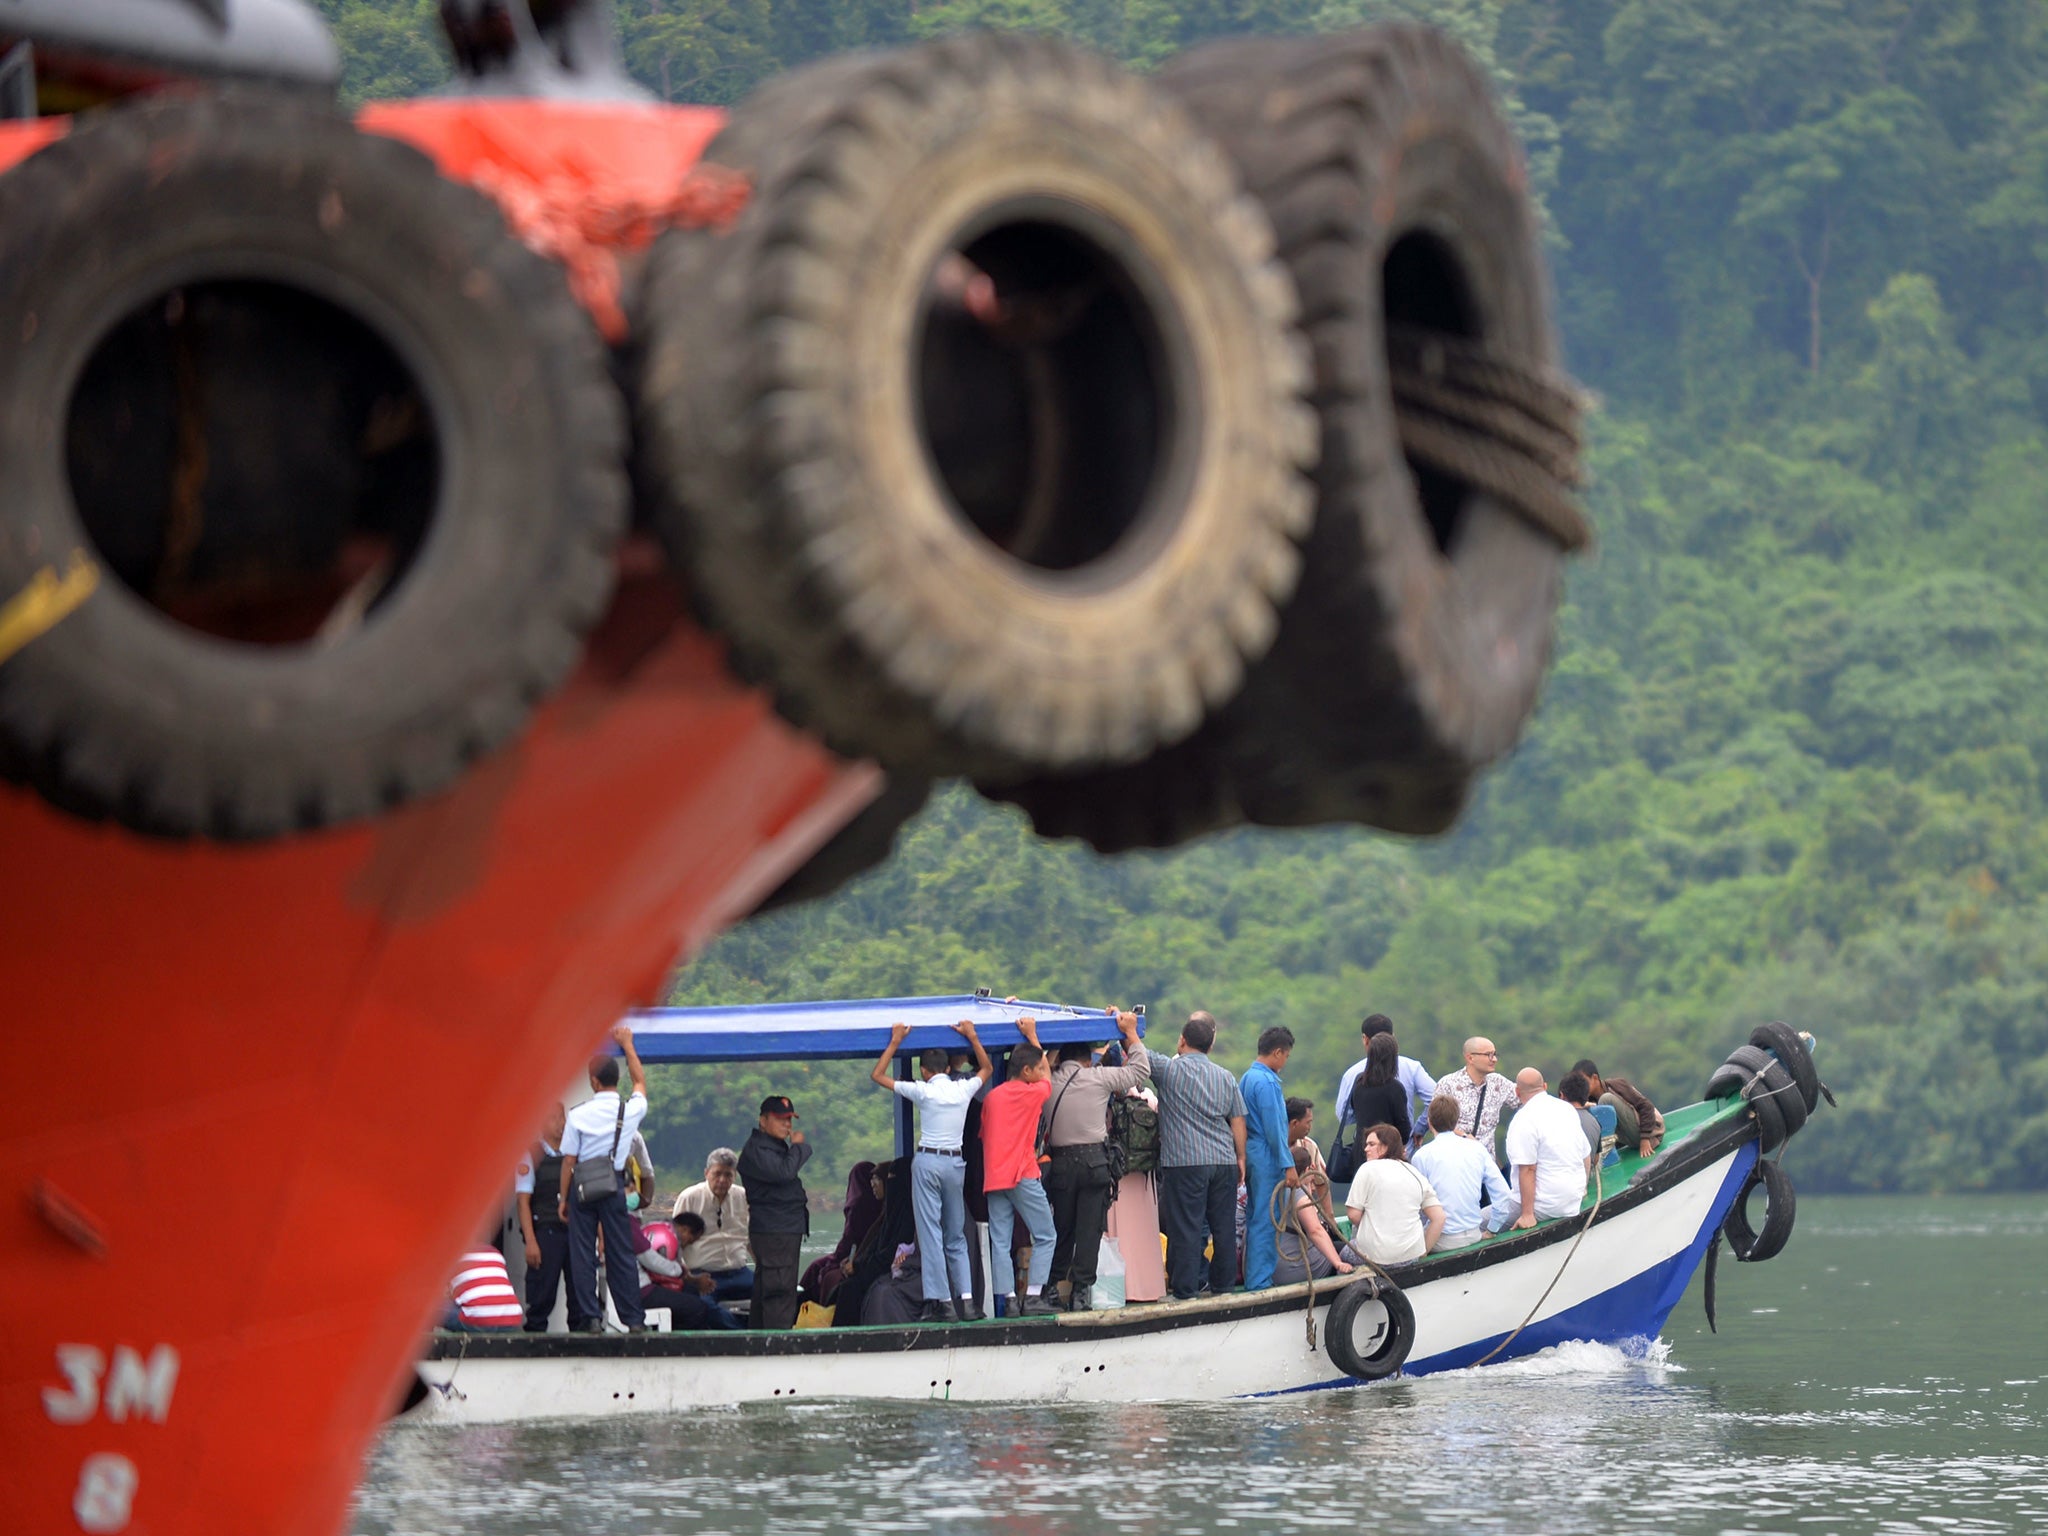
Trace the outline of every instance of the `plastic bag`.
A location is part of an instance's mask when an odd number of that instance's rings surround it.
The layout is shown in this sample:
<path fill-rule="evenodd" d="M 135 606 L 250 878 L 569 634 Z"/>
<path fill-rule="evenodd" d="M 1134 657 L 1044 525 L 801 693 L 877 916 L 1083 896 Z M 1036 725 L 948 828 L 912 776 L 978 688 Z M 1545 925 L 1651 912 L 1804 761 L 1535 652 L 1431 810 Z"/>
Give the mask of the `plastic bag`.
<path fill-rule="evenodd" d="M 1126 1268 L 1116 1241 L 1105 1235 L 1099 1249 L 1096 1280 L 1090 1291 L 1091 1306 L 1096 1309 L 1122 1308 L 1126 1302 Z"/>

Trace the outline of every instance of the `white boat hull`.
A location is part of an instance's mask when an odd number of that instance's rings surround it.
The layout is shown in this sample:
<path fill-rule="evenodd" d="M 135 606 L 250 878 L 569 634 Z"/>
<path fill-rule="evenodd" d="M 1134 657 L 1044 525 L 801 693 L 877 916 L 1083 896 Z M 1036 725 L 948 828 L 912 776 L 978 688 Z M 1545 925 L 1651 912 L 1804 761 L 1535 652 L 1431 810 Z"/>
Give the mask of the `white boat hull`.
<path fill-rule="evenodd" d="M 696 1334 L 599 1339 L 445 1341 L 439 1357 L 419 1368 L 430 1391 L 409 1417 L 447 1423 L 481 1423 L 673 1412 L 762 1401 L 848 1399 L 1062 1402 L 1216 1400 L 1360 1385 L 1333 1366 L 1320 1340 L 1329 1301 L 1342 1280 L 1322 1281 L 1315 1303 L 1318 1345 L 1307 1342 L 1307 1288 L 1075 1315 L 1052 1322 L 822 1332 L 777 1337 L 768 1352 L 738 1352 L 739 1337 Z M 1723 1147 L 1650 1197 L 1621 1200 L 1577 1238 L 1578 1221 L 1555 1223 L 1556 1239 L 1495 1258 L 1488 1249 L 1440 1257 L 1397 1275 L 1416 1315 L 1416 1336 L 1403 1371 L 1409 1375 L 1470 1366 L 1514 1333 L 1499 1358 L 1515 1358 L 1571 1338 L 1613 1343 L 1654 1337 L 1699 1263 L 1756 1157 L 1753 1141 Z M 536 1346 L 561 1352 L 536 1358 Z"/>

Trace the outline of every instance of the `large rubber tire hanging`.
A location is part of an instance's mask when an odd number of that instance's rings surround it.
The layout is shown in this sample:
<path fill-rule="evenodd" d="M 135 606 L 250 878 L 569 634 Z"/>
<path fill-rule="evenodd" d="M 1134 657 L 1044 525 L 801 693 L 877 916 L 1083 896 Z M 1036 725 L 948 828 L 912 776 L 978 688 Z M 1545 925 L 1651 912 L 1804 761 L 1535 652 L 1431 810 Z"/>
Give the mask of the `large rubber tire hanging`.
<path fill-rule="evenodd" d="M 1768 1151 L 1803 1128 L 1808 1116 L 1806 1105 L 1792 1077 L 1777 1059 L 1772 1059 L 1745 1091 L 1752 1109 L 1760 1111 L 1765 1105 L 1774 1112 L 1783 1129 L 1781 1137 L 1764 1147 Z"/>
<path fill-rule="evenodd" d="M 1722 1226 L 1734 1257 L 1741 1262 L 1764 1262 L 1778 1255 L 1784 1248 L 1792 1232 L 1796 1211 L 1796 1196 L 1789 1176 L 1776 1161 L 1760 1159 L 1748 1176 Z M 1758 1186 L 1764 1188 L 1766 1199 L 1765 1221 L 1760 1231 L 1751 1226 L 1747 1206 L 1751 1194 Z"/>
<path fill-rule="evenodd" d="M 1198 49 L 1166 66 L 1160 80 L 1228 150 L 1274 225 L 1280 256 L 1298 287 L 1314 356 L 1321 437 L 1317 511 L 1300 588 L 1283 613 L 1279 637 L 1230 709 L 1191 741 L 1131 770 L 1043 780 L 1009 791 L 1045 834 L 1081 834 L 1102 850 L 1164 845 L 1243 820 L 1276 826 L 1355 821 L 1411 834 L 1444 830 L 1461 810 L 1473 774 L 1512 746 L 1532 710 L 1548 657 L 1564 556 L 1581 531 L 1549 529 L 1465 480 L 1403 458 L 1403 411 L 1394 394 L 1389 335 L 1440 337 L 1445 347 L 1478 344 L 1545 373 L 1556 358 L 1538 230 L 1519 152 L 1480 72 L 1436 31 L 1392 25 L 1318 38 L 1233 40 Z"/>
<path fill-rule="evenodd" d="M 624 524 L 623 414 L 599 339 L 557 270 L 514 239 L 489 199 L 439 176 L 424 156 L 315 107 L 257 95 L 214 93 L 127 105 L 96 116 L 0 179 L 0 601 L 73 565 L 98 579 L 86 600 L 0 663 L 0 766 L 62 806 L 153 833 L 251 839 L 363 816 L 449 784 L 479 754 L 507 740 L 570 667 L 610 591 L 613 546 Z"/>
<path fill-rule="evenodd" d="M 1216 150 L 1152 88 L 1095 57 L 1046 39 L 981 34 L 826 64 L 777 82 L 739 110 L 705 157 L 753 179 L 752 200 L 730 233 L 673 233 L 656 248 L 640 303 L 639 438 L 658 524 L 740 668 L 770 684 L 783 711 L 839 749 L 912 776 L 971 771 L 1003 780 L 1053 767 L 1130 761 L 1191 732 L 1240 686 L 1246 661 L 1264 652 L 1298 572 L 1315 435 L 1290 283 L 1270 258 L 1270 232 Z"/>
<path fill-rule="evenodd" d="M 1809 1048 L 1794 1027 L 1782 1021 L 1772 1021 L 1756 1026 L 1752 1031 L 1749 1043 L 1753 1046 L 1771 1050 L 1797 1085 L 1805 1107 L 1809 1113 L 1817 1108 L 1821 1093 L 1821 1083 Z"/>
<path fill-rule="evenodd" d="M 1726 1059 L 1710 1076 L 1703 1091 L 1703 1099 L 1712 1100 L 1738 1093 L 1769 1064 L 1771 1058 L 1766 1048 L 1751 1044 L 1735 1048 Z"/>
<path fill-rule="evenodd" d="M 1353 1283 L 1338 1292 L 1325 1319 L 1325 1348 L 1334 1366 L 1345 1374 L 1360 1380 L 1378 1380 L 1398 1372 L 1412 1348 L 1417 1331 L 1413 1306 L 1397 1285 L 1375 1278 Z"/>

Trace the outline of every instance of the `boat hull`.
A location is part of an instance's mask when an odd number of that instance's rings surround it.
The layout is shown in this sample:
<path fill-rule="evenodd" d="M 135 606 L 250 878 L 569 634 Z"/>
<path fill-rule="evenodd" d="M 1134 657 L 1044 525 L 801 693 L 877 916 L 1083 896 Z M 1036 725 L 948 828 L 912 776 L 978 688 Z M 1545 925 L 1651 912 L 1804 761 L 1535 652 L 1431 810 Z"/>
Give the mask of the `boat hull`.
<path fill-rule="evenodd" d="M 501 1200 L 515 1157 L 609 1024 L 655 989 L 671 960 L 749 909 L 874 794 L 876 774 L 834 761 L 728 676 L 718 646 L 688 622 L 667 579 L 631 571 L 576 675 L 521 739 L 442 795 L 371 824 L 251 847 L 158 843 L 63 817 L 18 789 L 0 787 L 0 983 L 16 1053 L 0 1090 L 0 1527 L 11 1533 L 146 1530 L 153 1536 L 328 1536 L 341 1527 L 366 1447 L 394 1408 L 444 1299 L 454 1259 Z"/>
<path fill-rule="evenodd" d="M 1034 1321 L 759 1335 L 546 1336 L 443 1338 L 420 1373 L 430 1390 L 408 1418 L 437 1423 L 488 1423 L 674 1413 L 716 1406 L 821 1398 L 1003 1402 L 1111 1402 L 1242 1398 L 1361 1385 L 1334 1367 L 1321 1343 L 1329 1302 L 1345 1282 L 1334 1278 L 1316 1287 L 1317 1344 L 1307 1339 L 1307 1287 Z M 1509 1340 L 1499 1357 L 1512 1359 L 1569 1339 L 1621 1344 L 1654 1338 L 1700 1262 L 1756 1158 L 1754 1141 L 1731 1125 L 1643 1187 L 1626 1192 L 1579 1237 L 1582 1220 L 1555 1222 L 1533 1234 L 1402 1269 L 1397 1275 L 1416 1313 L 1417 1335 L 1404 1370 L 1410 1375 L 1467 1367 Z"/>

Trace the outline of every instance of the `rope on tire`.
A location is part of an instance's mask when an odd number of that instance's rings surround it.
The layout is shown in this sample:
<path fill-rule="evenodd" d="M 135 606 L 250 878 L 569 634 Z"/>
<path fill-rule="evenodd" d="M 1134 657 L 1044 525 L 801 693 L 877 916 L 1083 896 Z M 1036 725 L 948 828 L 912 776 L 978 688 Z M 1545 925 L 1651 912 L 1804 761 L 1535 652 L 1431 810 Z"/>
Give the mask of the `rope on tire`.
<path fill-rule="evenodd" d="M 1573 492 L 1584 482 L 1580 465 L 1582 394 L 1558 373 L 1493 350 L 1479 342 L 1420 327 L 1391 324 L 1386 336 L 1399 438 L 1404 454 L 1495 498 L 1571 552 L 1590 546 L 1593 531 Z"/>
<path fill-rule="evenodd" d="M 1294 1194 L 1299 1186 L 1290 1186 L 1282 1180 L 1269 1198 L 1269 1218 L 1277 1237 L 1292 1229 L 1296 1236 L 1304 1269 L 1309 1272 L 1305 1301 L 1305 1329 L 1307 1345 L 1312 1353 L 1318 1346 L 1315 1313 L 1317 1294 L 1313 1272 L 1307 1256 L 1310 1251 L 1310 1244 L 1298 1214 L 1298 1204 L 1290 1198 L 1285 1201 L 1283 1213 L 1282 1197 Z M 1353 1268 L 1364 1267 L 1375 1277 L 1375 1296 L 1379 1280 L 1392 1287 L 1394 1282 L 1384 1269 L 1361 1250 L 1353 1247 L 1359 1263 Z"/>

